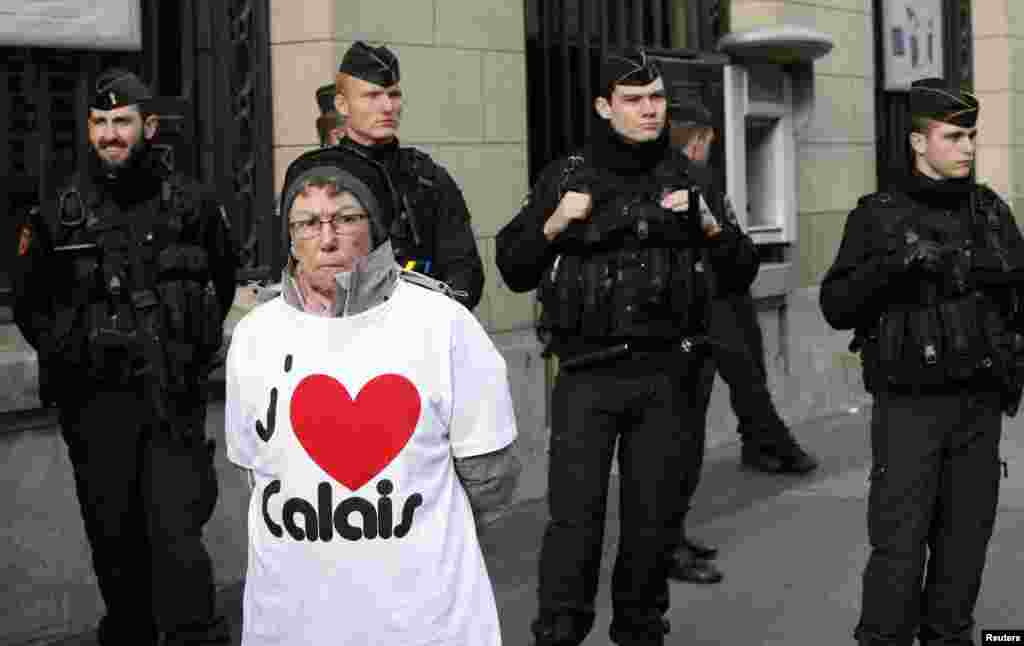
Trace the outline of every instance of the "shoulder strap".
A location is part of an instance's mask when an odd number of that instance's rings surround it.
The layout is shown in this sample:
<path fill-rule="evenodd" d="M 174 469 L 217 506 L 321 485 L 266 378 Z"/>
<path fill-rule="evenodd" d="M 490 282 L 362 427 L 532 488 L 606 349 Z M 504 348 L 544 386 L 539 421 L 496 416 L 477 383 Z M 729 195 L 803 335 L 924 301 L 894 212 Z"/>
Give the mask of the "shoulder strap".
<path fill-rule="evenodd" d="M 575 172 L 584 165 L 585 159 L 581 153 L 574 153 L 569 155 L 563 168 L 559 181 L 558 190 L 560 199 L 564 194 L 569 181 Z"/>
<path fill-rule="evenodd" d="M 436 186 L 439 172 L 436 162 L 427 154 L 413 147 L 403 147 L 399 149 L 398 157 L 400 173 L 406 175 L 415 182 L 420 189 L 432 189 Z"/>
<path fill-rule="evenodd" d="M 399 273 L 399 277 L 404 281 L 430 290 L 443 293 L 456 300 L 469 296 L 465 291 L 453 289 L 446 283 L 409 269 L 402 268 Z"/>

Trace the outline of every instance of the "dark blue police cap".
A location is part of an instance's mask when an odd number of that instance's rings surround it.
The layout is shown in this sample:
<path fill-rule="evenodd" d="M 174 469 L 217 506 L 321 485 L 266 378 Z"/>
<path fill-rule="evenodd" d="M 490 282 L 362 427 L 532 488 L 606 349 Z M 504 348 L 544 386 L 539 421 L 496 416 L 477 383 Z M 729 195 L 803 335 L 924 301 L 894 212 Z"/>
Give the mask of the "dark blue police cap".
<path fill-rule="evenodd" d="M 399 82 L 400 78 L 399 62 L 396 56 L 384 46 L 373 47 L 362 41 L 357 41 L 348 50 L 344 56 L 338 71 L 374 84 L 386 87 Z"/>
<path fill-rule="evenodd" d="M 614 90 L 614 86 L 621 84 L 641 86 L 649 84 L 661 76 L 660 69 L 643 48 L 639 48 L 609 53 L 602 64 L 601 75 L 601 90 L 607 98 Z"/>
<path fill-rule="evenodd" d="M 153 98 L 150 90 L 134 73 L 121 69 L 113 68 L 107 70 L 100 74 L 96 81 L 90 103 L 90 107 L 100 110 L 110 110 L 130 105 L 141 104 Z"/>
<path fill-rule="evenodd" d="M 912 82 L 909 93 L 909 109 L 912 116 L 923 117 L 965 128 L 975 127 L 980 108 L 980 103 L 975 95 L 951 86 L 941 78 L 927 78 Z"/>
<path fill-rule="evenodd" d="M 712 113 L 700 102 L 696 100 L 686 100 L 676 105 L 671 105 L 668 111 L 670 120 L 682 126 L 699 126 L 714 127 L 715 124 Z"/>

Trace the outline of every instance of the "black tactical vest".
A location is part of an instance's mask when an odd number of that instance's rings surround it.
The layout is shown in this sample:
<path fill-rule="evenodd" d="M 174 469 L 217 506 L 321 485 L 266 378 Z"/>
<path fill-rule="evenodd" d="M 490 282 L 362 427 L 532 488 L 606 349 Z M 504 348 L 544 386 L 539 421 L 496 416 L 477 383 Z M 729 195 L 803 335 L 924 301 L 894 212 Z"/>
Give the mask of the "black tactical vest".
<path fill-rule="evenodd" d="M 1000 229 L 1002 225 L 996 211 L 996 204 L 987 191 L 977 191 L 971 197 L 970 213 L 936 213 L 900 194 L 875 195 L 870 202 L 888 236 L 894 243 L 912 241 L 915 236 L 938 243 L 944 249 L 945 267 L 941 272 L 910 272 L 890 286 L 886 306 L 873 330 L 867 333 L 869 341 L 864 347 L 865 382 L 869 390 L 891 387 L 918 388 L 951 385 L 983 377 L 998 378 L 1006 372 L 1011 359 L 1012 336 L 1008 327 L 1010 305 L 997 290 L 975 286 L 970 279 L 974 256 L 980 249 L 1002 254 Z"/>
<path fill-rule="evenodd" d="M 400 148 L 393 173 L 396 188 L 402 198 L 401 212 L 392 223 L 389 233 L 396 259 L 402 267 L 435 277 L 436 261 L 433 257 L 436 234 L 436 225 L 444 197 L 439 186 L 439 169 L 429 156 L 414 148 Z"/>
<path fill-rule="evenodd" d="M 660 208 L 659 195 L 638 194 L 619 196 L 595 205 L 591 216 L 584 222 L 575 222 L 560 236 L 556 247 L 560 252 L 542 277 L 537 294 L 543 307 L 537 330 L 545 342 L 552 337 L 569 337 L 595 340 L 611 338 L 638 338 L 670 342 L 700 330 L 704 322 L 704 311 L 700 304 L 705 296 L 703 284 L 695 271 L 697 232 L 690 223 L 697 221 L 689 214 L 674 213 Z M 692 198 L 690 204 L 696 206 L 699 201 Z M 570 159 L 569 174 L 574 162 Z"/>
<path fill-rule="evenodd" d="M 198 195 L 186 185 L 180 176 L 172 175 L 161 182 L 159 193 L 124 210 L 90 186 L 74 183 L 58 195 L 55 259 L 72 278 L 62 307 L 58 307 L 56 325 L 58 338 L 75 330 L 84 335 L 81 346 L 85 356 L 78 358 L 96 377 L 115 380 L 129 379 L 145 360 L 138 341 L 140 331 L 155 337 L 176 365 L 175 376 L 181 382 L 185 372 L 217 351 L 222 341 L 222 323 L 206 249 L 202 245 L 206 237 Z"/>

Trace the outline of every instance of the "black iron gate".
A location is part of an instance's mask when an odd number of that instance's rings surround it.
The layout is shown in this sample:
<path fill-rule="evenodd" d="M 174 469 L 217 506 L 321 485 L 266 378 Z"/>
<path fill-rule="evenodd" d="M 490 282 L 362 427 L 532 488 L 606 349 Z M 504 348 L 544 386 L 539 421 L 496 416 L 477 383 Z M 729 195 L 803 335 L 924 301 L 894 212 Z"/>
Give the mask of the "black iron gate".
<path fill-rule="evenodd" d="M 591 105 L 600 76 L 600 63 L 608 51 L 633 46 L 643 46 L 674 58 L 699 56 L 699 52 L 713 50 L 718 39 L 726 30 L 725 0 L 526 0 L 527 74 L 529 173 L 531 182 L 548 161 L 581 145 L 589 135 L 593 122 Z M 681 91 L 688 85 L 678 82 L 677 86 Z"/>
<path fill-rule="evenodd" d="M 883 5 L 886 0 L 873 0 L 876 73 L 876 123 L 877 143 L 876 150 L 878 190 L 889 190 L 910 171 L 912 158 L 908 136 L 910 125 L 908 93 L 885 90 L 883 39 L 888 36 L 883 33 L 882 16 Z M 943 0 L 944 79 L 968 92 L 973 89 L 973 40 L 971 16 L 971 0 Z"/>
<path fill-rule="evenodd" d="M 274 224 L 269 44 L 269 0 L 142 0 L 143 48 L 141 52 L 107 52 L 0 46 L 0 124 L 0 223 L 4 248 L 0 255 L 0 303 L 9 300 L 9 270 L 15 247 L 14 224 L 26 208 L 50 196 L 89 152 L 85 124 L 89 89 L 99 70 L 115 64 L 139 73 L 160 97 L 157 110 L 161 117 L 160 145 L 166 147 L 173 165 L 215 187 L 231 213 L 235 237 L 242 249 L 242 280 L 272 277 L 283 261 L 278 227 Z"/>

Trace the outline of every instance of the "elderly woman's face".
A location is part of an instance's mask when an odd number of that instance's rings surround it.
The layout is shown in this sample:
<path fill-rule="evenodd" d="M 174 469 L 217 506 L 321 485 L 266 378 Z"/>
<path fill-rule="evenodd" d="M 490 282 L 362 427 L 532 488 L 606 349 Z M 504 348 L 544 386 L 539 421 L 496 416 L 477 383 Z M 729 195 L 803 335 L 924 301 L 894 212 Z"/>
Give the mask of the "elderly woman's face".
<path fill-rule="evenodd" d="M 304 275 L 314 286 L 329 289 L 333 289 L 335 273 L 353 270 L 357 260 L 369 254 L 371 245 L 370 225 L 367 212 L 360 202 L 349 192 L 335 193 L 329 187 L 311 187 L 296 197 L 289 214 L 289 225 L 297 266 L 296 273 Z"/>

